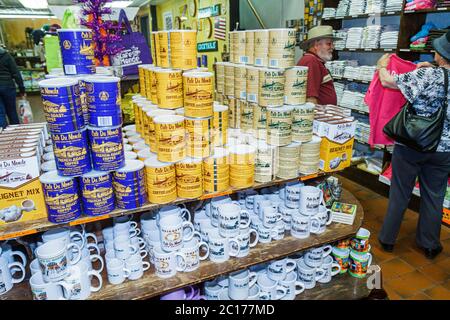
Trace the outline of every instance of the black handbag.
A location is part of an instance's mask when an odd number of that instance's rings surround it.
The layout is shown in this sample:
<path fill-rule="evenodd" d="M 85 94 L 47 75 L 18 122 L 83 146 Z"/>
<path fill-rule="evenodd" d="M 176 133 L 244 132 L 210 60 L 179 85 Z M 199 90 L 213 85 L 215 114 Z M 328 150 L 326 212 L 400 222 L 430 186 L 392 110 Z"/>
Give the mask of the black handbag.
<path fill-rule="evenodd" d="M 407 102 L 402 108 L 383 128 L 383 132 L 394 140 L 411 148 L 421 152 L 435 152 L 439 144 L 447 114 L 448 100 L 448 70 L 442 67 L 444 74 L 445 97 L 443 107 L 438 109 L 432 116 L 421 116 L 417 115 L 411 103 Z"/>

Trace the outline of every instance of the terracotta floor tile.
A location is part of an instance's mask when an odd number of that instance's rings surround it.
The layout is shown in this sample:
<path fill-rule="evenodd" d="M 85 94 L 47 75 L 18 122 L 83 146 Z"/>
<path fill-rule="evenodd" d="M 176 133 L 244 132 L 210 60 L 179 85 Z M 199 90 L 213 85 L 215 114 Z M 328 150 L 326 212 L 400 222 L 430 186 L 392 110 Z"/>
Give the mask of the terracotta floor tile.
<path fill-rule="evenodd" d="M 421 293 L 418 293 L 408 298 L 408 300 L 432 300 L 429 296 L 425 294 L 420 292 Z"/>
<path fill-rule="evenodd" d="M 446 270 L 434 264 L 429 264 L 431 265 L 428 265 L 418 269 L 420 272 L 429 278 L 438 283 L 443 283 L 448 280 L 450 279 L 450 270 Z"/>
<path fill-rule="evenodd" d="M 419 292 L 431 288 L 437 284 L 418 271 L 411 272 L 389 281 L 386 281 L 386 284 L 394 289 L 401 297 L 406 298 L 410 297 Z"/>
<path fill-rule="evenodd" d="M 446 258 L 436 262 L 437 265 L 446 270 L 450 270 L 450 257 L 446 257 Z M 438 257 L 436 259 L 440 257 L 438 255 Z"/>
<path fill-rule="evenodd" d="M 443 284 L 442 285 L 443 287 L 450 291 L 450 279 L 448 280 Z"/>
<path fill-rule="evenodd" d="M 365 188 L 356 191 L 352 194 L 361 202 L 362 201 L 375 199 L 383 197 L 376 193 L 371 191 L 371 190 Z"/>
<path fill-rule="evenodd" d="M 414 268 L 399 258 L 395 258 L 386 262 L 380 263 L 380 264 L 382 271 L 383 279 L 387 281 L 388 281 L 394 278 L 397 278 L 402 275 L 411 272 L 415 270 Z"/>
<path fill-rule="evenodd" d="M 392 287 L 387 284 L 384 283 L 383 285 L 383 289 L 387 292 L 388 296 L 389 299 L 392 300 L 403 300 L 403 299 Z"/>
<path fill-rule="evenodd" d="M 416 268 L 419 268 L 428 265 L 432 263 L 432 260 L 427 259 L 424 255 L 416 251 L 412 250 L 408 251 L 410 252 L 403 252 L 399 254 L 400 258 L 411 265 L 412 266 Z"/>
<path fill-rule="evenodd" d="M 450 239 L 450 233 L 449 228 L 445 227 L 442 227 L 441 232 L 440 240 L 443 241 L 449 239 Z"/>
<path fill-rule="evenodd" d="M 397 257 L 394 253 L 391 253 L 383 251 L 381 248 L 374 246 L 372 246 L 371 253 L 373 254 L 374 264 L 380 264 L 384 262 L 386 262 L 393 259 Z"/>
<path fill-rule="evenodd" d="M 447 289 L 442 286 L 436 286 L 436 287 L 423 291 L 434 300 L 450 300 L 450 290 Z"/>

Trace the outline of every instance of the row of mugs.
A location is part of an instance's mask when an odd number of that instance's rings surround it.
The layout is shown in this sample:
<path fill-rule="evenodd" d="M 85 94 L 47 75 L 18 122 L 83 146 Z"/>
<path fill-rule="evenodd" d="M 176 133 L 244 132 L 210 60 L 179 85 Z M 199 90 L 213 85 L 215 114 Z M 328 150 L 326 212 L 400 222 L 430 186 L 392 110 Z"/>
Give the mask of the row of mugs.
<path fill-rule="evenodd" d="M 355 236 L 347 239 L 342 240 L 337 243 L 336 247 L 342 249 L 351 249 L 354 251 L 362 253 L 370 252 L 371 247 L 369 243 L 370 234 L 371 234 L 369 230 L 364 228 L 360 228 L 357 232 Z"/>

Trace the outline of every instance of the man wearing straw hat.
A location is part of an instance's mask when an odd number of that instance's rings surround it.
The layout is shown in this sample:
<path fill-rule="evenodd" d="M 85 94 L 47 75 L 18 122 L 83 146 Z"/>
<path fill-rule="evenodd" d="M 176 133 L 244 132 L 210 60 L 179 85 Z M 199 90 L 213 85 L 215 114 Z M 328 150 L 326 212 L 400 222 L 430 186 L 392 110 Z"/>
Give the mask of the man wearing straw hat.
<path fill-rule="evenodd" d="M 334 45 L 333 41 L 342 39 L 333 36 L 333 30 L 331 26 L 317 26 L 309 29 L 307 40 L 303 41 L 299 46 L 306 52 L 296 65 L 300 66 L 304 66 L 308 67 L 307 96 L 307 101 L 310 102 L 323 105 L 328 104 L 337 105 L 337 98 L 336 93 L 331 75 L 325 66 L 325 62 L 332 60 Z"/>

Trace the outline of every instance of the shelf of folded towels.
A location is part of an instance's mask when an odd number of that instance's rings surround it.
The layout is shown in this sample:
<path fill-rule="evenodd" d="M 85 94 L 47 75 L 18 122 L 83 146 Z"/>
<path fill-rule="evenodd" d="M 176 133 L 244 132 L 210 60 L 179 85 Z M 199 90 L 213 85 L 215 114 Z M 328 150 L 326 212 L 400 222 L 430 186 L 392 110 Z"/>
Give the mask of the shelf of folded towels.
<path fill-rule="evenodd" d="M 327 20 L 336 19 L 346 19 L 363 18 L 367 17 L 371 15 L 398 15 L 402 9 L 403 4 L 403 0 L 341 0 L 336 8 L 332 8 L 328 7 L 324 8 L 323 13 L 323 19 Z"/>
<path fill-rule="evenodd" d="M 365 27 L 352 27 L 334 31 L 334 36 L 343 39 L 341 40 L 335 41 L 335 49 L 339 51 L 355 51 L 359 50 L 368 51 L 375 51 L 379 50 L 384 51 L 392 51 L 396 49 L 399 35 L 399 25 L 370 25 Z"/>

